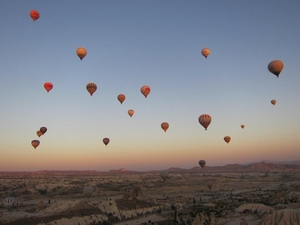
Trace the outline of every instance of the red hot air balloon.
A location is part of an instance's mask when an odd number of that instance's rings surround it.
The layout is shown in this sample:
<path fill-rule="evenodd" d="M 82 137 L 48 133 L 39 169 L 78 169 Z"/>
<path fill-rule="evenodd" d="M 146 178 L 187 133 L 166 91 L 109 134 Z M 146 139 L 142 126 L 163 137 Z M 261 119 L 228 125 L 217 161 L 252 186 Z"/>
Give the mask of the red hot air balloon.
<path fill-rule="evenodd" d="M 40 142 L 39 140 L 32 140 L 31 144 L 35 149 L 39 146 Z"/>
<path fill-rule="evenodd" d="M 142 86 L 140 90 L 143 95 L 145 96 L 146 99 L 149 94 L 151 90 L 149 86 L 145 85 L 143 86 Z"/>
<path fill-rule="evenodd" d="M 30 12 L 30 16 L 33 20 L 34 21 L 38 19 L 39 19 L 40 15 L 38 11 L 36 10 L 31 10 Z"/>
<path fill-rule="evenodd" d="M 106 137 L 106 138 L 103 139 L 103 143 L 107 146 L 110 141 L 110 139 Z"/>
<path fill-rule="evenodd" d="M 117 97 L 117 98 L 121 104 L 123 103 L 126 98 L 124 94 L 119 94 Z"/>
<path fill-rule="evenodd" d="M 97 89 L 97 85 L 94 83 L 88 83 L 86 86 L 87 91 L 89 92 L 91 96 L 92 96 Z"/>
<path fill-rule="evenodd" d="M 169 124 L 167 122 L 163 122 L 161 125 L 161 128 L 166 132 L 169 127 Z"/>
<path fill-rule="evenodd" d="M 225 136 L 224 139 L 225 142 L 228 143 L 231 141 L 231 137 L 229 136 Z"/>
<path fill-rule="evenodd" d="M 53 87 L 53 84 L 50 82 L 46 82 L 45 84 L 44 82 L 44 87 L 48 93 Z"/>
<path fill-rule="evenodd" d="M 201 115 L 198 119 L 199 123 L 205 128 L 206 131 L 207 129 L 207 128 L 210 124 L 212 119 L 210 115 L 206 114 Z"/>

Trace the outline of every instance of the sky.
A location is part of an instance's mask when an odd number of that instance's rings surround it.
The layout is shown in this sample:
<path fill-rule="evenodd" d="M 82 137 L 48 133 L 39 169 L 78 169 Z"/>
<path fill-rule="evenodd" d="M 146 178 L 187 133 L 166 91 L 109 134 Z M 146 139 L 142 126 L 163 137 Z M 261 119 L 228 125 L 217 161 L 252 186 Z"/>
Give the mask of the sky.
<path fill-rule="evenodd" d="M 300 15 L 298 11 L 300 4 L 298 0 L 284 1 L 279 0 L 253 1 L 143 0 L 81 1 L 77 0 L 51 1 L 11 1 L 1 1 L 0 14 L 0 104 L 0 171 L 75 170 L 92 170 L 105 171 L 122 168 L 141 171 L 166 169 L 170 167 L 191 168 L 197 166 L 200 159 L 204 159 L 207 166 L 217 166 L 235 163 L 247 163 L 263 160 L 289 161 L 300 158 L 300 100 L 299 96 L 300 90 Z M 284 67 L 278 78 L 267 70 L 268 63 L 277 59 L 282 60 Z M 197 118 L 203 114 L 209 114 L 213 120 L 206 131 L 199 123 Z M 86 57 L 81 61 L 76 54 L 77 47 L 84 47 L 87 51 Z M 91 82 L 97 85 L 97 90 L 91 97 L 85 86 Z M 150 86 L 151 91 L 146 99 L 139 90 L 144 84 Z M 40 11 L 40 18 L 34 22 L 28 14 L 33 9 Z M 40 138 L 35 134 L 43 125 L 49 130 Z M 43 86 L 45 82 L 51 82 L 54 87 L 48 94 Z M 202 48 L 210 48 L 210 55 L 206 58 L 201 55 Z M 169 122 L 169 129 L 165 133 L 161 128 L 161 122 Z M 117 99 L 117 95 L 123 93 L 127 99 L 121 104 Z M 31 140 L 40 140 L 40 144 L 35 150 L 31 144 Z M 107 136 L 111 142 L 106 147 L 101 140 Z M 136 113 L 131 117 L 126 112 L 132 108 Z M 228 145 L 223 139 L 227 135 L 232 138 Z M 269 102 L 273 99 L 278 100 L 275 106 Z"/>

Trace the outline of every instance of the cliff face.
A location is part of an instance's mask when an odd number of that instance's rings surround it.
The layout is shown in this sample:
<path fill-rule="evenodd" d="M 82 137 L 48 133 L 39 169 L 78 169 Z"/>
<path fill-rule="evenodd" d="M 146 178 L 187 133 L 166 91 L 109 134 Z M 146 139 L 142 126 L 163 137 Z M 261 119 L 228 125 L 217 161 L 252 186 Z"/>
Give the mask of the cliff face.
<path fill-rule="evenodd" d="M 267 215 L 261 220 L 260 225 L 271 225 L 282 224 L 295 225 L 299 225 L 300 223 L 300 209 L 282 209 L 284 210 L 279 210 L 270 215 Z"/>

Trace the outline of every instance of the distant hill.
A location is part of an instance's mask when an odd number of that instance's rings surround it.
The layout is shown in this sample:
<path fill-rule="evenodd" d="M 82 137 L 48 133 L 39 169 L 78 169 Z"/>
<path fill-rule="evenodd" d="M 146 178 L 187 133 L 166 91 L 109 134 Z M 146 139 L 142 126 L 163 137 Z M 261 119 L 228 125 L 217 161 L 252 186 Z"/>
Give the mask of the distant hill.
<path fill-rule="evenodd" d="M 222 166 L 205 166 L 203 169 L 199 166 L 194 167 L 189 169 L 185 169 L 176 167 L 172 167 L 166 170 L 170 173 L 209 173 L 244 172 L 256 172 L 279 171 L 289 171 L 300 172 L 300 160 L 285 162 L 277 162 L 262 160 L 261 162 L 245 164 L 229 164 Z M 6 171 L 0 172 L 0 176 L 22 176 L 26 177 L 33 176 L 62 176 L 69 175 L 73 176 L 84 175 L 102 175 L 125 174 L 150 173 L 157 173 L 161 170 L 143 171 L 129 171 L 123 168 L 116 170 L 105 171 L 85 170 L 81 171 L 73 170 L 56 170 L 47 170 L 31 172 L 22 171 L 18 172 L 12 172 Z"/>

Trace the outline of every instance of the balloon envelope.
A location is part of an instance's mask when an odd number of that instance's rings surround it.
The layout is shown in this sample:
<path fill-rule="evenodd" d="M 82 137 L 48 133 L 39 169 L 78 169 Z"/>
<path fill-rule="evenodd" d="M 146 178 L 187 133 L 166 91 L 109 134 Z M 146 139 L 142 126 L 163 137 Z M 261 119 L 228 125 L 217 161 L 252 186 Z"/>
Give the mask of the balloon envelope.
<path fill-rule="evenodd" d="M 45 84 L 44 82 L 44 87 L 48 93 L 53 87 L 53 84 L 50 82 L 46 82 Z"/>
<path fill-rule="evenodd" d="M 77 47 L 76 53 L 80 59 L 81 61 L 87 54 L 87 50 L 85 48 L 81 47 L 79 47 L 78 49 Z"/>
<path fill-rule="evenodd" d="M 3 203 L 5 207 L 9 207 L 13 206 L 13 205 L 15 202 L 15 198 L 13 197 L 8 197 L 4 199 Z"/>
<path fill-rule="evenodd" d="M 241 128 L 244 129 L 245 125 L 241 125 Z"/>
<path fill-rule="evenodd" d="M 169 124 L 167 122 L 163 122 L 161 125 L 161 128 L 166 132 L 169 127 Z"/>
<path fill-rule="evenodd" d="M 126 98 L 124 94 L 119 94 L 117 97 L 117 98 L 121 104 L 123 103 Z"/>
<path fill-rule="evenodd" d="M 206 162 L 205 160 L 199 160 L 199 162 L 198 162 L 201 167 L 203 168 L 205 166 Z"/>
<path fill-rule="evenodd" d="M 169 178 L 169 174 L 167 170 L 164 170 L 160 172 L 160 176 L 163 180 L 164 182 Z"/>
<path fill-rule="evenodd" d="M 211 190 L 213 186 L 210 182 L 208 185 L 207 183 L 207 187 Z"/>
<path fill-rule="evenodd" d="M 128 109 L 128 113 L 130 117 L 132 117 L 134 113 L 134 110 L 130 109 L 129 111 Z"/>
<path fill-rule="evenodd" d="M 97 85 L 94 83 L 88 83 L 86 86 L 87 91 L 89 92 L 92 97 L 93 93 L 97 90 Z"/>
<path fill-rule="evenodd" d="M 140 90 L 143 95 L 145 96 L 146 99 L 149 94 L 151 90 L 149 86 L 145 85 L 143 86 L 142 86 Z"/>
<path fill-rule="evenodd" d="M 284 63 L 280 60 L 273 60 L 275 61 L 271 61 L 268 65 L 268 70 L 272 73 L 278 77 L 279 77 L 279 75 L 281 72 L 284 66 Z"/>
<path fill-rule="evenodd" d="M 211 116 L 207 114 L 205 114 L 201 115 L 198 119 L 199 123 L 205 128 L 206 131 L 207 129 L 207 128 L 210 124 L 212 120 Z"/>
<path fill-rule="evenodd" d="M 40 16 L 39 12 L 36 10 L 31 10 L 30 12 L 30 16 L 33 20 L 33 21 L 37 20 Z"/>
<path fill-rule="evenodd" d="M 91 186 L 86 186 L 85 188 L 84 186 L 83 193 L 86 197 L 90 197 L 92 195 L 93 191 L 93 187 Z"/>
<path fill-rule="evenodd" d="M 207 58 L 210 53 L 210 49 L 208 48 L 203 48 L 201 52 L 204 57 Z"/>
<path fill-rule="evenodd" d="M 110 141 L 110 139 L 108 138 L 104 138 L 103 141 L 103 143 L 107 146 Z"/>
<path fill-rule="evenodd" d="M 270 101 L 272 102 L 271 103 L 274 105 L 275 105 L 277 101 L 274 99 Z"/>
<path fill-rule="evenodd" d="M 42 134 L 42 133 L 39 129 L 36 133 L 39 138 Z"/>
<path fill-rule="evenodd" d="M 45 127 L 41 127 L 40 130 L 43 135 L 47 132 L 47 128 Z"/>
<path fill-rule="evenodd" d="M 230 142 L 231 138 L 230 136 L 225 136 L 224 139 L 225 142 L 228 143 Z"/>
<path fill-rule="evenodd" d="M 32 140 L 31 144 L 35 149 L 39 146 L 40 142 L 39 140 Z"/>

